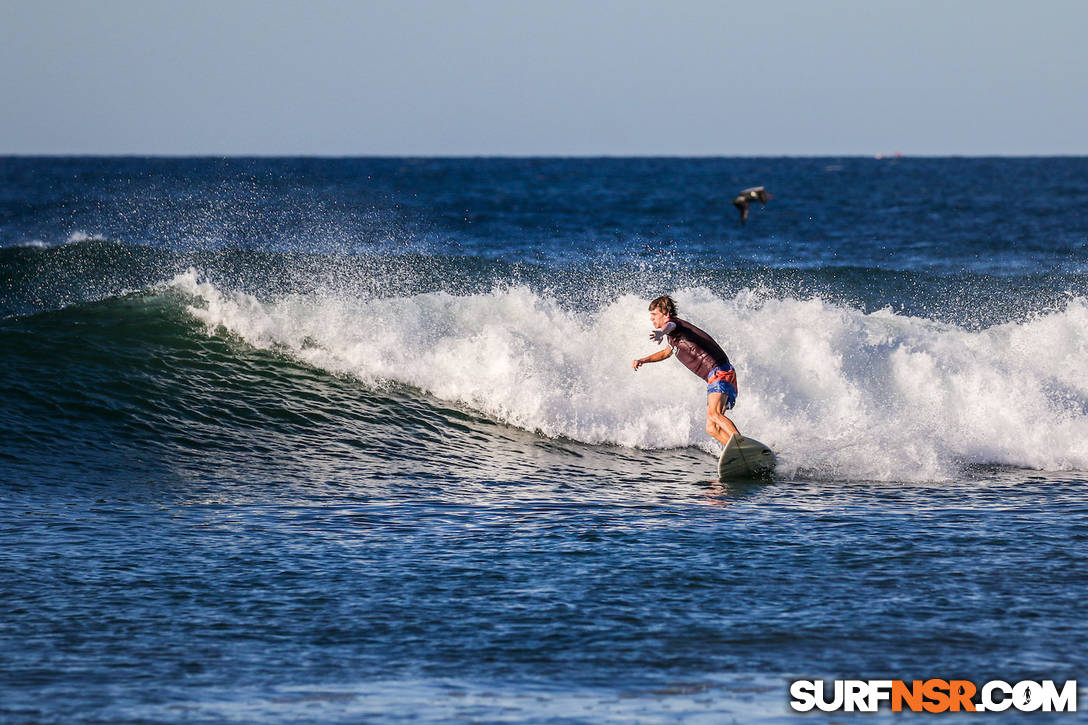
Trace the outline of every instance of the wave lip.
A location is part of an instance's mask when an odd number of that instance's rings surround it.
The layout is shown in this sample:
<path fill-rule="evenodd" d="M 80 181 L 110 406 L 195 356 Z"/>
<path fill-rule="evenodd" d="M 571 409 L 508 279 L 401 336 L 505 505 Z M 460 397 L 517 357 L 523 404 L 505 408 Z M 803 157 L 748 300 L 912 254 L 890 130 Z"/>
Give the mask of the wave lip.
<path fill-rule="evenodd" d="M 683 315 L 721 340 L 739 370 L 741 394 L 734 416 L 741 430 L 775 447 L 783 476 L 884 480 L 942 480 L 956 476 L 964 465 L 995 464 L 1048 470 L 1088 470 L 1088 379 L 1076 371 L 1088 370 L 1088 306 L 1083 298 L 1071 298 L 1064 309 L 1022 321 L 971 331 L 946 323 L 881 310 L 871 313 L 817 299 L 778 298 L 746 289 L 726 299 L 700 287 L 675 291 Z M 219 288 L 191 268 L 166 285 L 187 297 L 187 309 L 212 335 L 224 330 L 257 347 L 276 350 L 308 365 L 353 377 L 370 386 L 405 385 L 479 411 L 494 419 L 551 437 L 648 449 L 696 446 L 715 451 L 704 431 L 705 389 L 675 360 L 630 371 L 630 359 L 648 353 L 646 301 L 627 294 L 594 308 L 575 308 L 521 286 L 463 295 L 436 292 L 380 299 L 361 299 L 331 294 L 294 294 L 265 299 Z"/>

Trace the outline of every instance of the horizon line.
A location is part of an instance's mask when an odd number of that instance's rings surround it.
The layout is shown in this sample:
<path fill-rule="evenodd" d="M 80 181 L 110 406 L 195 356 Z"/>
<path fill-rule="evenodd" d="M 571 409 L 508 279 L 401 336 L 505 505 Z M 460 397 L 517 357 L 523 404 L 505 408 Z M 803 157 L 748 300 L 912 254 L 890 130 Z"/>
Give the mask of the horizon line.
<path fill-rule="evenodd" d="M 365 153 L 361 154 L 257 153 L 222 154 L 210 153 L 48 153 L 0 152 L 1 159 L 78 159 L 273 159 L 315 159 L 336 160 L 359 159 L 471 159 L 520 160 L 543 159 L 559 160 L 682 159 L 824 159 L 829 158 L 887 160 L 955 158 L 975 159 L 996 158 L 1020 159 L 1037 158 L 1087 158 L 1088 153 L 908 153 L 893 151 L 881 153 L 781 153 L 723 154 L 481 154 L 468 153 L 426 154 Z"/>

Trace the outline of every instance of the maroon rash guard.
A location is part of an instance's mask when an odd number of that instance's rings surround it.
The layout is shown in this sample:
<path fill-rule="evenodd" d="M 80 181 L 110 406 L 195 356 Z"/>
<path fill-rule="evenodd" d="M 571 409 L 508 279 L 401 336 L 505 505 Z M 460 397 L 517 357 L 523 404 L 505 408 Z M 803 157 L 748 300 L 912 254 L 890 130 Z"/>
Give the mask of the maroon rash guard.
<path fill-rule="evenodd" d="M 730 364 L 727 355 L 709 334 L 689 323 L 677 318 L 671 318 L 670 322 L 674 323 L 675 327 L 668 335 L 669 344 L 680 362 L 705 381 L 715 367 L 730 370 Z"/>

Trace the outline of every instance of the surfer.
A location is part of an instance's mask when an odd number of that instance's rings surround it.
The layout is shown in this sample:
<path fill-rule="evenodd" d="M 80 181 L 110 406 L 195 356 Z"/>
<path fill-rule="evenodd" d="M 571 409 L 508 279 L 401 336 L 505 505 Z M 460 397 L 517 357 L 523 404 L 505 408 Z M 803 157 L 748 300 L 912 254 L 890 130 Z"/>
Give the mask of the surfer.
<path fill-rule="evenodd" d="M 763 186 L 759 186 L 742 190 L 732 203 L 740 212 L 742 224 L 745 224 L 748 217 L 748 208 L 750 203 L 758 201 L 765 207 L 768 199 L 773 198 L 768 194 Z"/>
<path fill-rule="evenodd" d="M 726 354 L 710 335 L 692 324 L 677 317 L 676 303 L 668 295 L 657 298 L 650 303 L 650 319 L 654 329 L 650 334 L 650 339 L 660 344 L 667 338 L 669 347 L 644 357 L 632 361 L 632 367 L 636 372 L 643 364 L 665 360 L 675 353 L 680 362 L 708 384 L 706 432 L 724 445 L 739 432 L 732 420 L 724 415 L 724 411 L 731 409 L 735 404 L 738 390 L 736 374 Z"/>

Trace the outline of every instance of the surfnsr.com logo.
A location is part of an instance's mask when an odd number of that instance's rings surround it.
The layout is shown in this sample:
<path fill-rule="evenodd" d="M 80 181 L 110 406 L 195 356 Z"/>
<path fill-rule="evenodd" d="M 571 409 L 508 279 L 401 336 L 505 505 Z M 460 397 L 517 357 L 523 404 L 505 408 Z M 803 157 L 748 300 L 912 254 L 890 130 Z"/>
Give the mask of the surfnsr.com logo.
<path fill-rule="evenodd" d="M 823 680 L 800 680 L 790 683 L 791 709 L 800 712 L 819 711 L 876 712 L 886 703 L 894 713 L 904 711 L 937 713 L 950 712 L 1002 712 L 1011 709 L 1023 712 L 1077 712 L 1077 680 L 1068 680 L 1060 688 L 1051 680 L 1019 682 L 1012 684 L 999 680 L 986 682 L 980 687 L 967 680 L 928 679 L 908 682 L 900 680 L 835 680 L 829 689 Z"/>

